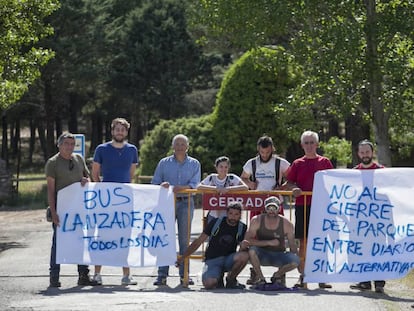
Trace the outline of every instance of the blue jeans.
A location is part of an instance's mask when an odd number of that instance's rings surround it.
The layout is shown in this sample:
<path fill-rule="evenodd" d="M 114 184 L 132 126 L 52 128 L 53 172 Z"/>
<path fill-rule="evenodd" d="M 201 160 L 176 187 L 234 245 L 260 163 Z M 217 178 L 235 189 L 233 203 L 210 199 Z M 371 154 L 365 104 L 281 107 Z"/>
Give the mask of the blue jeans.
<path fill-rule="evenodd" d="M 53 232 L 50 261 L 50 269 L 49 267 L 50 278 L 54 278 L 58 279 L 60 274 L 60 264 L 56 264 L 56 225 L 52 223 Z M 78 271 L 79 275 L 87 275 L 89 272 L 88 266 L 86 265 L 78 265 Z"/>
<path fill-rule="evenodd" d="M 188 247 L 189 243 L 189 236 L 191 232 L 191 223 L 193 218 L 194 210 L 194 202 L 192 196 L 190 199 L 190 217 L 188 217 L 188 196 L 179 201 L 176 201 L 176 205 L 175 216 L 177 224 L 178 230 L 178 234 L 179 254 L 182 255 Z M 162 266 L 158 268 L 158 278 L 166 278 L 169 273 L 169 266 Z M 179 267 L 179 274 L 181 278 L 184 277 L 184 263 L 181 263 Z"/>

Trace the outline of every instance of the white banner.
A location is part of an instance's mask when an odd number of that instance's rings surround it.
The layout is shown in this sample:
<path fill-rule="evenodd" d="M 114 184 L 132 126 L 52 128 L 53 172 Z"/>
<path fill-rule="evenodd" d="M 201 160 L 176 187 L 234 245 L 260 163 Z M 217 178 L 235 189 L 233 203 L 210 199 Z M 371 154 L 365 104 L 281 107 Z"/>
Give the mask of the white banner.
<path fill-rule="evenodd" d="M 156 185 L 148 185 L 113 183 L 105 183 L 88 183 L 83 187 L 78 183 L 73 184 L 58 192 L 57 208 L 60 221 L 60 225 L 57 230 L 57 263 L 64 264 L 74 264 L 141 267 L 146 266 L 163 266 L 175 264 L 176 258 L 176 246 L 174 200 L 174 195 L 171 189 L 166 189 Z"/>
<path fill-rule="evenodd" d="M 414 168 L 388 168 L 369 170 L 344 169 L 326 170 L 315 174 L 305 267 L 305 282 L 351 282 L 394 279 L 404 277 L 414 266 Z"/>

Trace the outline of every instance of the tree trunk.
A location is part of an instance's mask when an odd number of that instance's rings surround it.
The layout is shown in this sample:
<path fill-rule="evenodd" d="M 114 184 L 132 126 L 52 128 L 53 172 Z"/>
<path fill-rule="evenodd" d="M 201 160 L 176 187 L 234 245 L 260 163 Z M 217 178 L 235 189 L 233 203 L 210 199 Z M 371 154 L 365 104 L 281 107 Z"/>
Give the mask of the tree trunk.
<path fill-rule="evenodd" d="M 78 125 L 77 114 L 79 105 L 78 103 L 79 97 L 78 95 L 72 92 L 69 95 L 69 107 L 68 105 L 69 112 L 68 127 L 68 131 L 72 133 L 78 133 Z"/>
<path fill-rule="evenodd" d="M 29 122 L 30 129 L 29 148 L 28 161 L 29 165 L 33 164 L 33 155 L 35 146 L 36 134 L 36 126 L 34 121 L 32 120 L 34 119 L 30 119 Z"/>
<path fill-rule="evenodd" d="M 9 160 L 8 151 L 8 134 L 7 136 L 8 130 L 8 123 L 7 118 L 5 114 L 3 114 L 2 117 L 2 152 L 1 156 L 4 161 L 5 159 L 6 166 L 9 167 Z"/>
<path fill-rule="evenodd" d="M 11 141 L 11 145 L 12 153 L 14 157 L 17 157 L 19 150 L 20 132 L 20 119 L 16 119 L 14 123 L 14 134 Z"/>
<path fill-rule="evenodd" d="M 43 153 L 43 156 L 45 163 L 48 158 L 49 158 L 47 152 L 47 142 L 45 133 L 45 129 L 42 120 L 38 120 L 37 125 L 39 140 L 41 148 Z"/>
<path fill-rule="evenodd" d="M 45 114 L 46 112 L 46 157 L 48 158 L 53 155 L 56 151 L 56 142 L 54 132 L 55 117 L 56 115 L 51 93 L 51 86 L 49 81 L 45 81 L 44 88 Z"/>
<path fill-rule="evenodd" d="M 382 96 L 382 75 L 378 61 L 377 22 L 376 5 L 375 0 L 365 0 L 367 12 L 366 30 L 367 47 L 366 52 L 367 74 L 367 78 L 369 85 L 369 100 L 372 114 L 374 133 L 376 139 L 378 160 L 386 166 L 391 166 L 391 156 L 389 131 L 389 113 L 385 111 Z"/>
<path fill-rule="evenodd" d="M 102 116 L 100 112 L 96 111 L 92 116 L 92 122 L 91 127 L 92 125 L 91 134 L 91 142 L 90 149 L 89 153 L 92 153 L 96 148 L 99 144 L 103 142 L 103 123 Z"/>

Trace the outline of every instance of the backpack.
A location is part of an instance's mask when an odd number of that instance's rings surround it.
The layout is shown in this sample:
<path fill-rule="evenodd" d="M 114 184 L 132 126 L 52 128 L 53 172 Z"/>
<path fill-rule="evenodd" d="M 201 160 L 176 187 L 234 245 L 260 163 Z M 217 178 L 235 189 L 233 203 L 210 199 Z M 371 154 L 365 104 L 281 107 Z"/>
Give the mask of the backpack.
<path fill-rule="evenodd" d="M 227 175 L 224 183 L 224 187 L 228 187 L 230 183 L 230 181 L 234 179 L 234 176 L 232 176 L 228 174 Z M 210 175 L 209 180 L 210 185 L 211 185 L 215 186 L 212 184 L 213 176 L 211 176 Z"/>
<path fill-rule="evenodd" d="M 275 178 L 276 182 L 275 187 L 279 186 L 280 169 L 280 165 L 281 161 L 279 157 L 276 156 L 275 165 Z M 252 161 L 252 174 L 250 178 L 254 183 L 256 180 L 255 174 L 256 172 L 256 159 L 255 157 Z"/>
<path fill-rule="evenodd" d="M 221 223 L 224 218 L 225 217 L 220 217 L 216 219 L 212 229 L 211 232 L 211 236 L 216 236 L 218 233 L 219 232 Z M 238 226 L 238 230 L 236 236 L 236 240 L 240 243 L 243 239 L 244 238 L 243 233 L 243 223 L 240 221 L 239 220 Z"/>

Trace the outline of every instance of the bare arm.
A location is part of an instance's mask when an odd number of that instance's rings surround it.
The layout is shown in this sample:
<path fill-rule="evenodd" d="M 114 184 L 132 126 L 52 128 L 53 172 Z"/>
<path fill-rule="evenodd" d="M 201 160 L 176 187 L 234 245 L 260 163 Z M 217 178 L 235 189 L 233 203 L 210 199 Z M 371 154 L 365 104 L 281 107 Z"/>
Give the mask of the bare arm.
<path fill-rule="evenodd" d="M 182 256 L 178 257 L 177 261 L 176 262 L 177 265 L 181 262 L 187 257 L 191 255 L 193 253 L 199 248 L 201 244 L 207 240 L 208 236 L 208 235 L 203 232 L 202 232 L 199 237 L 190 244 Z"/>
<path fill-rule="evenodd" d="M 297 254 L 297 247 L 295 239 L 294 231 L 294 227 L 292 223 L 289 221 L 290 220 L 284 219 L 284 230 L 286 233 L 286 235 L 288 242 L 289 249 L 291 253 Z"/>
<path fill-rule="evenodd" d="M 132 183 L 134 181 L 135 173 L 137 166 L 136 162 L 135 164 L 134 162 L 132 165 L 131 163 L 130 172 L 130 182 Z"/>
<path fill-rule="evenodd" d="M 56 205 L 56 193 L 55 182 L 55 178 L 48 176 L 47 179 L 47 192 L 48 202 L 51 212 L 52 217 L 52 221 L 55 225 L 59 226 L 59 218 L 57 214 Z"/>
<path fill-rule="evenodd" d="M 248 188 L 252 190 L 256 190 L 257 186 L 257 183 L 250 180 L 250 174 L 246 173 L 248 172 L 243 171 L 240 177 L 244 183 L 248 186 Z"/>
<path fill-rule="evenodd" d="M 100 182 L 101 181 L 100 176 L 101 165 L 97 162 L 93 162 L 92 165 L 92 181 L 96 182 Z"/>
<path fill-rule="evenodd" d="M 302 194 L 302 190 L 296 184 L 289 181 L 286 181 L 280 188 L 280 189 L 288 191 L 291 190 L 294 197 L 297 197 L 301 195 Z"/>

